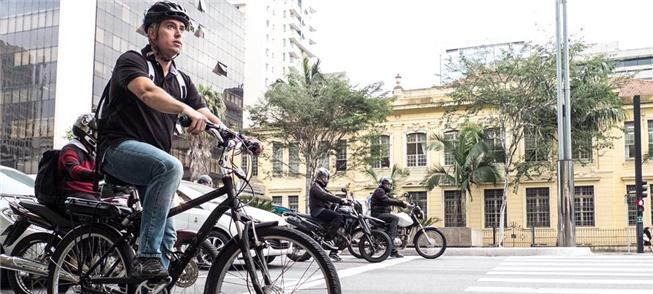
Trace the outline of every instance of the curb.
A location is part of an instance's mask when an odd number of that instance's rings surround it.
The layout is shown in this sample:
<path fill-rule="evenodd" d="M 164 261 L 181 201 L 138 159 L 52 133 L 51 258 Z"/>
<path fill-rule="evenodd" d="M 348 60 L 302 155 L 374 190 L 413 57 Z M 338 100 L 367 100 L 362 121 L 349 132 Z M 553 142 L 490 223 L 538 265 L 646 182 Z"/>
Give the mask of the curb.
<path fill-rule="evenodd" d="M 503 248 L 489 247 L 467 248 L 455 248 L 448 247 L 442 256 L 591 256 L 593 254 L 589 247 L 551 247 L 529 248 Z M 402 254 L 408 256 L 414 256 L 419 254 L 412 248 L 407 248 L 401 251 Z"/>

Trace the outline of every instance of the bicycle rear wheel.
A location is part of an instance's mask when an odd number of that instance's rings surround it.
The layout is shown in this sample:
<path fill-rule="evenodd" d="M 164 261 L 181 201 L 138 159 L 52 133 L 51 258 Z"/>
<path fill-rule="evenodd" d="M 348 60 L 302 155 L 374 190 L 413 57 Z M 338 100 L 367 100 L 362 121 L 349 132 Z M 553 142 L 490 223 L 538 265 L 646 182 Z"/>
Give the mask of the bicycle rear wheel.
<path fill-rule="evenodd" d="M 341 293 L 340 283 L 334 266 L 325 253 L 313 239 L 298 231 L 284 227 L 267 227 L 256 229 L 257 237 L 259 241 L 264 243 L 267 248 L 263 251 L 263 255 L 269 255 L 283 252 L 273 262 L 266 266 L 261 260 L 265 261 L 267 256 L 260 258 L 256 255 L 256 250 L 249 250 L 256 265 L 254 271 L 258 280 L 264 288 L 262 292 L 269 293 L 327 293 L 332 294 Z M 252 278 L 246 268 L 242 258 L 241 250 L 236 241 L 231 240 L 222 250 L 213 264 L 208 275 L 205 293 L 256 293 L 252 283 Z M 295 262 L 285 255 L 294 251 L 294 247 L 299 247 L 313 258 L 308 262 Z M 263 277 L 266 273 L 270 278 L 270 283 L 265 283 Z"/>
<path fill-rule="evenodd" d="M 133 251 L 126 242 L 121 242 L 121 237 L 119 233 L 103 225 L 95 224 L 78 227 L 68 233 L 57 246 L 49 266 L 49 274 L 47 278 L 47 289 L 49 294 L 60 293 L 133 293 L 134 289 L 126 284 L 117 285 L 105 284 L 101 285 L 91 284 L 89 280 L 80 278 L 88 273 L 89 278 L 109 277 L 114 278 L 127 278 L 133 258 Z M 97 263 L 104 254 L 108 254 L 91 273 L 91 266 Z M 60 292 L 56 289 L 66 289 L 66 292 Z M 115 248 L 110 250 L 115 243 Z"/>

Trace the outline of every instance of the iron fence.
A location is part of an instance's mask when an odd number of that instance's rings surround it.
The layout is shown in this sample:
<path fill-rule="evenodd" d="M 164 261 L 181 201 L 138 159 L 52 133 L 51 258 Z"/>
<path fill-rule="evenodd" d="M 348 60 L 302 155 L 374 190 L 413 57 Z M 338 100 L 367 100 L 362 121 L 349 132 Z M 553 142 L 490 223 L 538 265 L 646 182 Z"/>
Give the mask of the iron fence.
<path fill-rule="evenodd" d="M 577 246 L 601 247 L 626 247 L 635 246 L 636 242 L 636 236 L 635 227 L 613 228 L 576 227 L 576 242 Z M 526 228 L 513 224 L 505 228 L 503 247 L 527 247 L 550 246 L 556 246 L 557 240 L 557 229 L 553 228 L 540 228 L 536 227 Z M 485 246 L 497 246 L 499 238 L 499 229 L 496 227 L 483 230 L 484 236 L 483 242 Z"/>

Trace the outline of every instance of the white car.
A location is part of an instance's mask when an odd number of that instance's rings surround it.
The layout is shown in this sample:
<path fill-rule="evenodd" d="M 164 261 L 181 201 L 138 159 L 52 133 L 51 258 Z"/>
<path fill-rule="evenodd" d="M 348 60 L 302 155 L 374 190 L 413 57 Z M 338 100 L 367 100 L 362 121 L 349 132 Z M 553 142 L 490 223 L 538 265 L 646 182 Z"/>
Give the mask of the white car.
<path fill-rule="evenodd" d="M 16 218 L 9 206 L 9 202 L 30 201 L 36 202 L 36 198 L 34 196 L 34 179 L 31 177 L 15 169 L 3 166 L 0 166 L 0 233 L 4 232 L 9 226 L 15 222 Z M 14 246 L 20 239 L 29 234 L 43 230 L 34 226 L 30 226 L 26 232 L 14 242 L 11 246 L 3 247 L 2 243 L 3 243 L 6 236 L 0 236 L 0 253 L 10 253 Z"/>
<path fill-rule="evenodd" d="M 226 195 L 217 198 L 198 207 L 192 209 L 173 217 L 176 229 L 185 229 L 198 231 L 213 209 L 226 199 Z M 211 242 L 215 245 L 218 250 L 233 236 L 238 235 L 235 226 L 228 215 L 222 215 L 216 226 L 209 236 Z M 203 185 L 187 181 L 182 181 L 178 189 L 175 201 L 175 205 L 197 198 L 213 190 L 213 188 Z M 249 206 L 245 206 L 243 210 L 246 214 L 258 221 L 264 222 L 277 221 L 280 226 L 286 226 L 287 224 L 284 218 L 271 212 Z M 269 262 L 276 256 L 286 254 L 283 249 L 287 249 L 287 246 L 280 244 L 271 247 L 266 253 Z"/>
<path fill-rule="evenodd" d="M 3 166 L 0 166 L 0 233 L 4 232 L 7 228 L 15 222 L 16 218 L 9 206 L 9 202 L 30 201 L 36 201 L 34 194 L 34 179 L 31 177 L 15 169 Z M 11 254 L 14 247 L 21 239 L 30 234 L 45 231 L 42 229 L 31 225 L 11 246 L 3 246 L 6 236 L 0 236 L 0 254 Z M 6 270 L 2 269 L 0 276 L 3 280 L 2 284 L 5 285 Z"/>

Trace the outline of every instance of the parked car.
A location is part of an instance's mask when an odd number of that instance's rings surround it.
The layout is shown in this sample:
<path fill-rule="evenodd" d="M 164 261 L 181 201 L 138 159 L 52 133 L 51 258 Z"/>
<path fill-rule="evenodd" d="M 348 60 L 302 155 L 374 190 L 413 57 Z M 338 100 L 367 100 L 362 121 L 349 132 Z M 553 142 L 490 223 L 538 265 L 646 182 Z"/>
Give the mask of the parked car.
<path fill-rule="evenodd" d="M 196 208 L 191 209 L 179 215 L 173 217 L 177 229 L 199 230 L 199 229 L 213 209 L 226 199 L 226 196 L 221 196 Z M 219 220 L 216 226 L 209 236 L 211 242 L 215 245 L 218 250 L 230 239 L 237 234 L 235 226 L 228 215 L 223 215 Z M 175 200 L 175 205 L 197 198 L 213 190 L 213 188 L 204 185 L 183 180 L 179 186 Z M 252 207 L 246 206 L 243 210 L 248 215 L 256 220 L 263 222 L 276 221 L 283 226 L 287 225 L 285 219 L 271 212 Z M 278 244 L 269 248 L 267 254 L 269 263 L 275 257 L 286 253 L 287 244 Z"/>
<path fill-rule="evenodd" d="M 0 233 L 4 232 L 9 226 L 15 222 L 16 218 L 9 206 L 9 202 L 28 201 L 36 201 L 34 194 L 34 179 L 31 177 L 15 169 L 3 166 L 0 166 Z M 14 247 L 21 239 L 30 234 L 36 232 L 43 231 L 42 229 L 32 226 L 30 226 L 23 235 L 22 235 L 10 246 L 3 247 L 4 240 L 7 236 L 0 236 L 0 254 L 11 253 Z M 2 282 L 3 286 L 9 284 L 4 280 L 7 275 L 5 270 L 1 269 L 0 276 L 3 280 Z"/>

